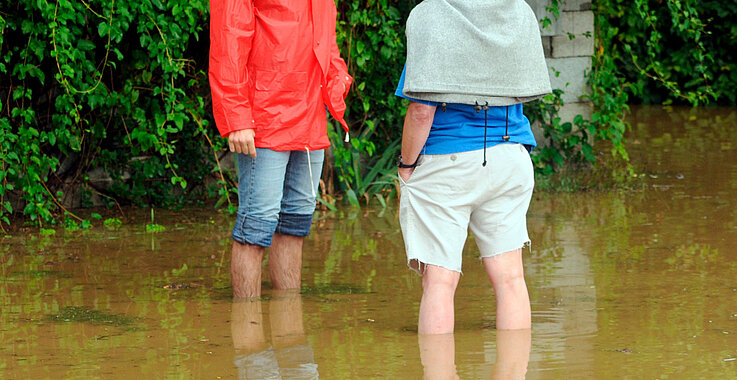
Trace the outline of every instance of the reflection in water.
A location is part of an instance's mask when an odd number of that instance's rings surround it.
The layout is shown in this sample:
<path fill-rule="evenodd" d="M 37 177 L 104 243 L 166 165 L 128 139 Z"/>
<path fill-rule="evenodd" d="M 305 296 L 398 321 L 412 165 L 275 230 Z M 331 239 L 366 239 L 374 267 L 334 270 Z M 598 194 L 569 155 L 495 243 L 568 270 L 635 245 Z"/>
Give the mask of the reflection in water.
<path fill-rule="evenodd" d="M 518 355 L 504 347 L 523 348 L 519 342 L 506 345 L 504 337 L 494 330 L 495 302 L 474 243 L 465 246 L 463 286 L 456 293 L 456 328 L 453 345 L 456 356 L 445 351 L 447 360 L 428 361 L 425 343 L 419 351 L 416 324 L 422 282 L 406 268 L 396 212 L 392 205 L 382 211 L 368 208 L 316 215 L 314 233 L 305 241 L 302 296 L 275 294 L 273 299 L 250 303 L 232 302 L 228 264 L 231 241 L 221 228 L 230 218 L 202 209 L 161 212 L 159 223 L 167 226 L 165 233 L 145 233 L 146 211 L 131 210 L 121 228 L 66 231 L 60 226 L 54 236 L 40 236 L 35 229 L 20 229 L 0 238 L 0 379 L 177 378 L 245 378 L 260 369 L 286 379 L 293 372 L 328 379 L 417 379 L 425 364 L 446 364 L 447 371 L 429 372 L 467 379 L 487 379 L 525 366 L 506 359 Z M 639 191 L 554 194 L 536 193 L 528 217 L 533 250 L 525 253 L 525 270 L 532 306 L 533 336 L 526 379 L 683 379 L 734 379 L 737 366 L 737 182 L 737 109 L 710 109 L 632 107 L 629 153 L 644 186 Z"/>
<path fill-rule="evenodd" d="M 496 357 L 490 379 L 499 380 L 516 380 L 525 379 L 530 358 L 531 344 L 531 329 L 520 329 L 516 330 L 495 330 L 496 336 Z M 424 335 L 418 335 L 420 355 L 425 380 L 449 380 L 460 379 L 455 362 L 455 334 L 434 334 Z M 479 374 L 469 374 L 463 378 L 480 377 Z M 461 352 L 461 356 L 467 356 L 467 352 Z"/>
<path fill-rule="evenodd" d="M 298 291 L 274 291 L 269 304 L 269 325 L 271 333 L 271 346 L 267 344 L 262 306 L 264 302 L 258 299 L 237 299 L 233 302 L 231 322 L 231 330 L 235 352 L 234 363 L 237 368 L 239 379 L 319 379 L 319 374 L 314 359 L 314 353 L 305 336 L 302 317 L 302 299 Z"/>
<path fill-rule="evenodd" d="M 497 352 L 492 379 L 497 380 L 510 380 L 525 379 L 530 356 L 531 344 L 531 329 L 522 329 L 518 330 L 497 330 Z"/>
<path fill-rule="evenodd" d="M 455 345 L 454 334 L 420 334 L 418 337 L 421 361 L 424 371 L 424 375 L 423 379 L 430 380 L 442 380 L 459 379 L 455 364 Z"/>

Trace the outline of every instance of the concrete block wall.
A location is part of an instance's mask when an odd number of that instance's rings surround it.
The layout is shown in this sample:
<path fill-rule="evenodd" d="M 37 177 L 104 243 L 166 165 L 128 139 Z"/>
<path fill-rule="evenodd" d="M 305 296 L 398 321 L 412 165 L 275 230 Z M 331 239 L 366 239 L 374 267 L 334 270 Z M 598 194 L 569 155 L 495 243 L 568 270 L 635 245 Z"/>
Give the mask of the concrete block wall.
<path fill-rule="evenodd" d="M 591 68 L 594 49 L 594 15 L 591 9 L 591 0 L 563 0 L 558 19 L 545 9 L 551 6 L 551 0 L 525 0 L 534 11 L 538 20 L 548 17 L 553 23 L 544 29 L 541 23 L 541 31 L 546 59 L 550 72 L 551 83 L 554 89 L 562 89 L 564 93 L 562 99 L 566 105 L 561 110 L 560 115 L 563 121 L 570 121 L 578 114 L 588 115 L 591 111 L 589 107 L 581 101 L 581 96 L 589 92 L 587 84 L 587 75 Z"/>

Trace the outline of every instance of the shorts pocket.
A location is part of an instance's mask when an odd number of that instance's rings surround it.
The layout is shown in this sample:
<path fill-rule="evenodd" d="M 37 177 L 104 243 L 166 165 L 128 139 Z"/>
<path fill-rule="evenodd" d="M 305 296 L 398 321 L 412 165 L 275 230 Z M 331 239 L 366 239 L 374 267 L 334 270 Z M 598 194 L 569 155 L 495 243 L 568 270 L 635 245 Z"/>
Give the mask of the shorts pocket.
<path fill-rule="evenodd" d="M 420 155 L 419 159 L 418 157 L 419 162 L 415 169 L 412 173 L 407 182 L 398 173 L 397 175 L 399 179 L 400 185 L 407 185 L 415 182 L 418 178 L 419 173 L 424 171 L 421 167 L 428 165 L 431 160 L 429 156 L 425 155 Z"/>
<path fill-rule="evenodd" d="M 519 144 L 518 147 L 514 147 L 519 150 L 515 164 L 516 169 L 514 172 L 515 174 L 512 181 L 518 183 L 520 187 L 524 189 L 524 192 L 531 192 L 534 187 L 535 180 L 534 179 L 534 166 L 532 162 L 532 159 L 529 153 L 523 145 Z"/>

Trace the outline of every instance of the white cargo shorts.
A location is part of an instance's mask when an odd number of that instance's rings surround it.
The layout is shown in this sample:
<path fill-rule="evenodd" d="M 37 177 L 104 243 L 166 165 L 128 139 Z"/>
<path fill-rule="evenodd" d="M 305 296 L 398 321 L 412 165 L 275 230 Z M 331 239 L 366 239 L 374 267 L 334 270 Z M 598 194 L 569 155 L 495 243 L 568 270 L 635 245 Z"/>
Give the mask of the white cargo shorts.
<path fill-rule="evenodd" d="M 526 216 L 534 186 L 533 166 L 528 152 L 522 144 L 502 143 L 486 149 L 487 165 L 482 167 L 484 151 L 480 150 L 458 153 L 421 156 L 419 163 L 406 183 L 399 177 L 401 192 L 399 215 L 409 267 L 422 275 L 426 264 L 434 265 L 462 273 L 462 252 L 470 226 L 482 258 L 489 257 L 522 248 L 530 242 L 526 224 Z"/>

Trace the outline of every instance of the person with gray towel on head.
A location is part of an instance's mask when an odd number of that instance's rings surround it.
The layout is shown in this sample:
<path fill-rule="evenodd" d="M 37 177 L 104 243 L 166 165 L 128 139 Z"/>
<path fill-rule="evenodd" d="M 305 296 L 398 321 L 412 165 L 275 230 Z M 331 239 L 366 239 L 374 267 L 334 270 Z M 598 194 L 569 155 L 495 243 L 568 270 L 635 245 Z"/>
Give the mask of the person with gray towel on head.
<path fill-rule="evenodd" d="M 523 273 L 522 249 L 530 244 L 526 223 L 526 216 L 534 185 L 533 167 L 529 153 L 536 144 L 529 121 L 523 113 L 522 103 L 539 98 L 552 92 L 537 20 L 533 12 L 524 0 L 425 0 L 411 11 L 407 24 L 407 60 L 395 94 L 410 101 L 405 117 L 398 171 L 401 189 L 400 220 L 409 267 L 422 275 L 423 292 L 419 314 L 418 333 L 423 334 L 441 334 L 454 332 L 454 296 L 462 271 L 462 251 L 470 228 L 475 238 L 486 273 L 495 293 L 497 306 L 496 329 L 525 329 L 531 327 L 530 301 Z"/>

